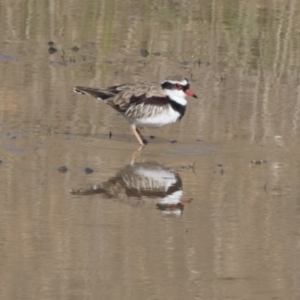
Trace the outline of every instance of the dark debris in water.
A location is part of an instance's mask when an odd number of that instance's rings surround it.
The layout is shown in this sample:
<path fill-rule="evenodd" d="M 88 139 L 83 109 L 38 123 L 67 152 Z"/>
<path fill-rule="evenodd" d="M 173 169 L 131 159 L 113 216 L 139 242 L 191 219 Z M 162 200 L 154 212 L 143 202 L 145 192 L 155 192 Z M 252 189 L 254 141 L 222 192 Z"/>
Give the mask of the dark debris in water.
<path fill-rule="evenodd" d="M 61 173 L 67 173 L 69 169 L 65 166 L 62 166 L 58 168 L 57 171 L 59 171 Z"/>
<path fill-rule="evenodd" d="M 219 173 L 223 176 L 225 172 L 224 167 L 223 169 L 223 164 L 219 163 L 218 162 L 217 167 L 218 169 L 213 172 L 215 173 Z"/>
<path fill-rule="evenodd" d="M 49 46 L 53 46 L 54 44 L 54 42 L 52 41 L 50 41 L 47 43 Z"/>
<path fill-rule="evenodd" d="M 148 50 L 146 49 L 141 49 L 140 51 L 140 55 L 143 57 L 147 57 L 149 54 Z"/>
<path fill-rule="evenodd" d="M 84 170 L 85 173 L 87 174 L 91 174 L 95 171 L 94 170 L 88 167 L 87 166 Z"/>
<path fill-rule="evenodd" d="M 3 161 L 1 159 L 0 161 L 0 165 L 1 165 Z"/>
<path fill-rule="evenodd" d="M 74 46 L 70 49 L 74 52 L 77 52 L 81 49 L 79 47 L 75 46 Z"/>
<path fill-rule="evenodd" d="M 51 46 L 51 47 L 48 48 L 48 52 L 49 54 L 53 54 L 57 52 L 58 50 L 55 48 Z"/>
<path fill-rule="evenodd" d="M 152 135 L 148 137 L 151 139 L 154 139 L 156 137 Z"/>
<path fill-rule="evenodd" d="M 171 144 L 173 144 L 177 143 L 177 140 L 174 140 L 170 141 Z"/>
<path fill-rule="evenodd" d="M 267 160 L 252 160 L 251 163 L 254 164 L 259 165 L 267 163 Z"/>
<path fill-rule="evenodd" d="M 180 64 L 186 66 L 193 65 L 193 61 L 184 61 L 180 62 Z"/>
<path fill-rule="evenodd" d="M 184 170 L 192 170 L 194 174 L 195 172 L 195 167 L 196 163 L 194 161 L 193 164 L 183 165 L 179 167 L 181 168 L 177 169 L 178 172 Z"/>

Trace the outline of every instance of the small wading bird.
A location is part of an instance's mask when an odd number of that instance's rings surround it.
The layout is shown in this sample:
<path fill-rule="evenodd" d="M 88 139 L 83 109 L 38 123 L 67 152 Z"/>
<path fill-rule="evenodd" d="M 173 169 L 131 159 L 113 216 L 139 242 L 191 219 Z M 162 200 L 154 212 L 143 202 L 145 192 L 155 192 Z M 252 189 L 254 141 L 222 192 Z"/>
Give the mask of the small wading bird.
<path fill-rule="evenodd" d="M 94 88 L 75 86 L 74 91 L 81 94 L 87 94 L 107 104 L 123 115 L 131 125 L 132 130 L 140 145 L 144 147 L 147 143 L 137 127 L 161 127 L 175 122 L 181 119 L 184 115 L 186 108 L 187 102 L 185 98 L 187 95 L 196 98 L 198 97 L 190 90 L 189 80 L 181 76 L 176 76 L 168 78 L 160 84 L 152 82 L 142 82 L 123 84 L 109 87 L 104 89 L 98 88 Z"/>

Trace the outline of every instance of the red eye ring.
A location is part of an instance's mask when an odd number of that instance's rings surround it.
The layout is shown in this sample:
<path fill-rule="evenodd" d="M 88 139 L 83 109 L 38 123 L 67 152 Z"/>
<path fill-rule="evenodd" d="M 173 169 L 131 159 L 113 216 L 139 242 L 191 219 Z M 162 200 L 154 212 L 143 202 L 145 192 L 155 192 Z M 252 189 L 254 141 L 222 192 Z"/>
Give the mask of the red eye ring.
<path fill-rule="evenodd" d="M 175 85 L 176 89 L 181 90 L 182 88 L 182 86 L 180 84 L 176 83 Z"/>

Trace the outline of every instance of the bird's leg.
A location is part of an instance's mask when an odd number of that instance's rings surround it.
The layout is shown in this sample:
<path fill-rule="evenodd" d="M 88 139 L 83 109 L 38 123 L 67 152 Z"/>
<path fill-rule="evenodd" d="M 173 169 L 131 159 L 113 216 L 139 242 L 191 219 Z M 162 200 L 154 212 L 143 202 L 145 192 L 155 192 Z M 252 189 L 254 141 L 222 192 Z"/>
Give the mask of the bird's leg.
<path fill-rule="evenodd" d="M 131 126 L 133 133 L 137 139 L 139 143 L 141 146 L 145 146 L 144 140 L 142 136 L 141 138 L 141 136 L 135 125 L 131 125 Z"/>
<path fill-rule="evenodd" d="M 148 143 L 148 142 L 143 136 L 137 128 L 136 129 L 137 133 L 138 133 L 142 140 L 144 145 L 147 145 Z"/>
<path fill-rule="evenodd" d="M 131 160 L 130 165 L 134 165 L 135 164 L 135 160 L 141 155 L 142 149 L 144 148 L 144 144 L 143 146 L 139 146 L 139 148 L 132 153 L 132 157 Z"/>

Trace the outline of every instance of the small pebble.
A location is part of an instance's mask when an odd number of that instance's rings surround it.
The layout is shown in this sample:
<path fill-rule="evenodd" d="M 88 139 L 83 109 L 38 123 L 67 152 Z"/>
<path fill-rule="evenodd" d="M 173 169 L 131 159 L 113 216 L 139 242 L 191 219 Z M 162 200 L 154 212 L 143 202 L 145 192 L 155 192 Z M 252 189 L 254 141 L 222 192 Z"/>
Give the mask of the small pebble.
<path fill-rule="evenodd" d="M 202 140 L 200 139 L 196 139 L 197 142 L 202 142 Z"/>
<path fill-rule="evenodd" d="M 109 137 L 111 140 L 112 135 L 111 130 L 109 133 Z"/>
<path fill-rule="evenodd" d="M 222 167 L 224 165 L 220 164 L 217 164 L 217 167 Z"/>
<path fill-rule="evenodd" d="M 172 140 L 170 143 L 172 144 L 177 143 L 177 140 Z"/>
<path fill-rule="evenodd" d="M 253 164 L 255 164 L 260 165 L 268 162 L 266 161 L 268 160 L 254 160 L 250 162 Z"/>
<path fill-rule="evenodd" d="M 94 170 L 88 167 L 87 166 L 84 170 L 85 173 L 87 174 L 91 174 L 95 171 Z"/>
<path fill-rule="evenodd" d="M 62 166 L 57 169 L 60 173 L 67 173 L 68 169 L 66 166 Z"/>
<path fill-rule="evenodd" d="M 1 165 L 3 161 L 1 159 L 0 161 L 0 165 Z"/>
<path fill-rule="evenodd" d="M 152 135 L 148 137 L 151 139 L 154 139 L 156 137 Z"/>
<path fill-rule="evenodd" d="M 81 49 L 79 47 L 75 46 L 70 49 L 74 52 L 77 52 Z"/>
<path fill-rule="evenodd" d="M 49 46 L 53 46 L 54 44 L 54 42 L 52 41 L 50 41 L 47 43 Z"/>
<path fill-rule="evenodd" d="M 48 52 L 49 54 L 53 54 L 57 52 L 57 49 L 53 47 L 49 47 Z"/>
<path fill-rule="evenodd" d="M 141 48 L 140 53 L 142 57 L 146 57 L 150 54 L 149 53 L 147 49 L 142 49 Z"/>

